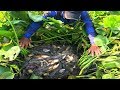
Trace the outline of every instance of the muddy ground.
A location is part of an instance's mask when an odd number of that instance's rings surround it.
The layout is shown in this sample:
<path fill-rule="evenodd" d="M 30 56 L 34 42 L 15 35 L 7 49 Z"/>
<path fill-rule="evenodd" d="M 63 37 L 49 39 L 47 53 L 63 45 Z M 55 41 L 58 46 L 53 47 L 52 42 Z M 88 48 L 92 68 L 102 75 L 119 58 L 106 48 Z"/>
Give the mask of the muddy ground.
<path fill-rule="evenodd" d="M 48 45 L 42 44 L 44 45 L 38 45 L 33 47 L 29 49 L 30 53 L 25 59 L 25 61 L 23 65 L 23 68 L 21 73 L 22 73 L 20 77 L 20 79 L 66 79 L 69 77 L 67 76 L 74 75 L 78 75 L 79 71 L 79 67 L 76 66 L 78 65 L 76 65 L 79 58 L 81 54 L 80 52 L 82 51 L 77 51 L 76 47 L 75 46 L 65 45 L 60 45 L 56 44 Z"/>

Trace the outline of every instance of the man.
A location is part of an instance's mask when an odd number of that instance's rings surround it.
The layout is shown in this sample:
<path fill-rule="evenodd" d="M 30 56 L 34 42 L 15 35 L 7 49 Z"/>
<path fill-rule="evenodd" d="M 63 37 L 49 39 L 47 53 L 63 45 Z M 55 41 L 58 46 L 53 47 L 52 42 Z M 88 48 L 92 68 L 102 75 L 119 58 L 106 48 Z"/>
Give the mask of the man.
<path fill-rule="evenodd" d="M 97 45 L 96 46 L 94 42 L 94 38 L 96 34 L 96 33 L 93 26 L 92 20 L 91 20 L 87 11 L 46 11 L 43 16 L 43 18 L 51 17 L 55 17 L 55 19 L 58 19 L 62 21 L 66 24 L 67 23 L 75 22 L 77 20 L 81 19 L 85 24 L 86 31 L 88 35 L 88 37 L 90 41 L 91 46 L 88 50 L 88 52 L 92 54 L 92 56 L 96 55 L 98 56 L 101 52 L 100 53 L 100 49 Z M 29 46 L 30 42 L 30 38 L 33 34 L 34 33 L 39 29 L 41 25 L 43 25 L 44 22 L 42 21 L 38 22 L 32 22 L 27 29 L 26 33 L 24 35 L 20 41 L 20 46 L 24 48 L 27 48 Z"/>

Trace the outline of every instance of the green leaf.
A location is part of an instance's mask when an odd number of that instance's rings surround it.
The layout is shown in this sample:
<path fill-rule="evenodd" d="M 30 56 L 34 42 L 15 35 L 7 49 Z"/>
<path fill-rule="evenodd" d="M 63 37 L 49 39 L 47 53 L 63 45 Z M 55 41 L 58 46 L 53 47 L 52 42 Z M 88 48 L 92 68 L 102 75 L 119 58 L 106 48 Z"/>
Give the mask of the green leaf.
<path fill-rule="evenodd" d="M 1 50 L 7 51 L 15 45 L 12 44 L 12 40 L 8 43 L 3 43 L 2 46 Z"/>
<path fill-rule="evenodd" d="M 120 15 L 108 15 L 110 16 L 106 16 L 103 20 L 103 24 L 105 28 L 110 27 L 112 29 L 110 30 L 115 30 L 115 28 L 119 27 L 120 23 Z"/>
<path fill-rule="evenodd" d="M 0 56 L 3 55 L 5 55 L 6 51 L 2 49 L 0 51 Z"/>
<path fill-rule="evenodd" d="M 114 62 L 110 62 L 108 63 L 102 63 L 105 68 L 113 68 L 117 67 L 115 63 Z"/>
<path fill-rule="evenodd" d="M 101 27 L 101 29 L 99 28 L 95 30 L 97 31 L 96 32 L 101 35 L 106 35 L 107 34 L 104 30 L 103 31 Z"/>
<path fill-rule="evenodd" d="M 9 66 L 13 68 L 18 71 L 19 71 L 19 67 L 17 65 L 14 64 L 12 65 Z"/>
<path fill-rule="evenodd" d="M 30 21 L 30 19 L 28 15 L 27 11 L 10 11 L 9 15 L 14 18 L 16 19 L 20 19 L 28 22 Z"/>
<path fill-rule="evenodd" d="M 96 72 L 96 77 L 99 79 L 101 79 L 101 77 L 103 73 L 102 74 L 101 70 L 98 69 Z"/>
<path fill-rule="evenodd" d="M 103 62 L 109 62 L 117 60 L 119 58 L 116 56 L 109 56 L 103 60 L 105 61 Z"/>
<path fill-rule="evenodd" d="M 9 71 L 11 70 L 7 67 L 1 66 L 0 64 L 0 75 L 5 72 Z"/>
<path fill-rule="evenodd" d="M 56 24 L 53 22 L 47 22 L 51 25 Z"/>
<path fill-rule="evenodd" d="M 117 29 L 119 30 L 114 30 L 113 34 L 114 32 L 114 34 L 118 34 L 120 31 L 118 27 Z"/>
<path fill-rule="evenodd" d="M 37 15 L 29 11 L 28 10 L 28 14 L 31 20 L 35 21 L 33 22 L 38 22 L 43 20 L 43 16 L 41 15 Z"/>
<path fill-rule="evenodd" d="M 110 11 L 110 14 L 113 15 L 120 15 L 120 11 Z"/>
<path fill-rule="evenodd" d="M 13 79 L 15 74 L 13 72 L 12 73 L 8 67 L 5 67 L 0 65 L 0 79 Z"/>
<path fill-rule="evenodd" d="M 8 38 L 13 36 L 14 34 L 15 33 L 5 30 L 0 30 L 0 36 L 3 36 L 8 37 Z"/>
<path fill-rule="evenodd" d="M 60 20 L 57 20 L 53 18 L 49 18 L 48 16 L 48 19 L 56 24 L 61 24 L 64 23 Z"/>
<path fill-rule="evenodd" d="M 106 68 L 120 68 L 120 63 L 116 61 L 111 61 L 113 62 L 102 62 L 102 65 Z"/>
<path fill-rule="evenodd" d="M 100 49 L 102 52 L 102 53 L 106 52 L 107 48 L 107 46 L 103 45 L 105 46 L 101 46 Z"/>
<path fill-rule="evenodd" d="M 15 74 L 9 71 L 8 71 L 6 72 L 5 72 L 0 75 L 0 79 L 13 79 Z"/>
<path fill-rule="evenodd" d="M 0 62 L 3 60 L 2 55 L 0 55 Z"/>
<path fill-rule="evenodd" d="M 5 54 L 4 56 L 6 56 L 3 58 L 7 59 L 5 58 L 9 58 L 9 61 L 15 60 L 18 55 L 19 55 L 20 51 L 20 47 L 18 46 L 14 46 L 8 50 Z"/>
<path fill-rule="evenodd" d="M 32 74 L 30 78 L 31 79 L 43 79 L 43 78 L 34 74 Z"/>
<path fill-rule="evenodd" d="M 108 41 L 107 37 L 101 35 L 97 35 L 94 40 L 96 45 L 101 46 L 107 45 L 109 43 L 109 39 Z"/>
<path fill-rule="evenodd" d="M 103 23 L 105 27 L 111 27 L 116 23 L 114 21 L 116 20 L 113 18 L 110 17 L 112 16 L 107 16 L 107 17 L 103 19 Z"/>
<path fill-rule="evenodd" d="M 25 21 L 21 20 L 15 20 L 11 21 L 12 24 L 16 24 L 23 23 L 27 23 Z M 8 25 L 10 25 L 10 23 L 8 22 L 5 23 Z"/>
<path fill-rule="evenodd" d="M 104 74 L 102 77 L 102 79 L 113 79 L 114 77 L 114 75 L 112 74 Z"/>

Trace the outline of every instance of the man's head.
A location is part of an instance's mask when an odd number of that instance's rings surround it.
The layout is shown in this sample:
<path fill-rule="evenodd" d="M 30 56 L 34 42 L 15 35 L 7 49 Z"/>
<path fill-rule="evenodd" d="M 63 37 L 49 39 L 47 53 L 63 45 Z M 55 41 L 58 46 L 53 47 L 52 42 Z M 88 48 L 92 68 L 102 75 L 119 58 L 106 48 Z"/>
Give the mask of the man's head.
<path fill-rule="evenodd" d="M 81 11 L 64 11 L 64 17 L 67 19 L 71 19 L 78 20 L 80 16 Z"/>

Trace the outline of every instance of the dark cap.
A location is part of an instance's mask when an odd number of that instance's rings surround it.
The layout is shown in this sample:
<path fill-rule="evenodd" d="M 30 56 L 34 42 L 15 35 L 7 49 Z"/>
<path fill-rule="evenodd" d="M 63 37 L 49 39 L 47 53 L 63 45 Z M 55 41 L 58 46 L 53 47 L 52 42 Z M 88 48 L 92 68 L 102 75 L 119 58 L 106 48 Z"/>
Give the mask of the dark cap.
<path fill-rule="evenodd" d="M 81 11 L 64 11 L 64 15 L 66 19 L 73 19 L 78 20 L 80 16 Z"/>

